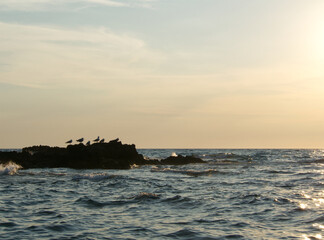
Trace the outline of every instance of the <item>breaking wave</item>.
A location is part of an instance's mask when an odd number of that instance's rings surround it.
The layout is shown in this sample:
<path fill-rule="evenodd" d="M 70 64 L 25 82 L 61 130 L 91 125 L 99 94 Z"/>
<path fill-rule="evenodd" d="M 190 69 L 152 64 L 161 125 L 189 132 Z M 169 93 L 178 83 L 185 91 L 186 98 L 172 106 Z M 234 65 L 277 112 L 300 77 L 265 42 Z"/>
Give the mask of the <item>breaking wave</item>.
<path fill-rule="evenodd" d="M 18 170 L 22 168 L 21 166 L 13 162 L 11 162 L 4 164 L 0 164 L 0 175 L 12 175 L 16 174 Z"/>

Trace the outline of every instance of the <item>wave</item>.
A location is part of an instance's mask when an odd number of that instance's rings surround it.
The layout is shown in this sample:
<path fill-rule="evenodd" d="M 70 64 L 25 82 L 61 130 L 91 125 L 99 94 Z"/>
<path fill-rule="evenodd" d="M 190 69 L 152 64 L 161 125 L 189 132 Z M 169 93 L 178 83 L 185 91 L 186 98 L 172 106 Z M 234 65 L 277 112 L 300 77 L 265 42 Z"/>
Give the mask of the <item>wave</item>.
<path fill-rule="evenodd" d="M 176 173 L 185 174 L 191 176 L 196 176 L 194 177 L 201 176 L 207 176 L 219 173 L 220 172 L 214 169 L 210 169 L 202 171 L 188 170 L 181 170 L 169 168 L 162 168 L 154 166 L 153 168 L 152 166 L 151 172 L 159 172 Z"/>
<path fill-rule="evenodd" d="M 152 193 L 145 192 L 141 192 L 138 194 L 134 195 L 130 197 L 125 198 L 122 200 L 105 201 L 103 202 L 98 200 L 94 200 L 93 198 L 86 196 L 81 197 L 76 200 L 75 203 L 83 205 L 88 208 L 102 208 L 108 206 L 119 206 L 136 202 L 148 201 L 151 200 L 160 199 L 160 195 Z"/>
<path fill-rule="evenodd" d="M 17 224 L 13 222 L 2 222 L 1 224 L 0 222 L 0 227 L 8 227 L 9 228 L 17 226 Z"/>
<path fill-rule="evenodd" d="M 172 152 L 171 155 L 171 157 L 177 157 L 178 155 L 177 156 L 176 152 Z"/>
<path fill-rule="evenodd" d="M 18 170 L 22 168 L 21 166 L 13 162 L 9 162 L 5 164 L 0 164 L 0 175 L 12 175 L 16 174 Z"/>
<path fill-rule="evenodd" d="M 198 233 L 192 230 L 186 229 L 182 229 L 175 232 L 171 233 L 170 233 L 166 235 L 165 236 L 165 237 L 172 238 L 177 238 L 175 239 L 181 238 L 194 239 L 194 237 L 197 237 Z"/>
<path fill-rule="evenodd" d="M 272 170 L 267 169 L 266 170 L 262 170 L 262 172 L 269 174 L 293 174 L 296 172 L 292 171 L 280 170 L 270 169 Z"/>
<path fill-rule="evenodd" d="M 312 220 L 305 222 L 306 223 L 312 223 L 316 224 L 317 223 L 318 224 L 319 223 L 323 224 L 321 223 L 324 223 L 324 216 L 319 216 L 321 217 L 317 217 Z"/>
<path fill-rule="evenodd" d="M 107 205 L 109 205 L 109 203 L 106 203 L 94 200 L 89 197 L 85 196 L 83 197 L 81 197 L 75 201 L 75 203 L 85 205 L 86 207 L 93 208 L 99 208 L 103 207 Z"/>
<path fill-rule="evenodd" d="M 80 180 L 87 179 L 85 180 L 99 181 L 109 179 L 115 177 L 115 175 L 109 175 L 105 173 L 93 173 L 91 174 L 78 174 L 73 176 L 72 179 L 73 180 L 77 181 Z"/>
<path fill-rule="evenodd" d="M 132 169 L 140 168 L 140 165 L 134 164 L 129 167 Z"/>
<path fill-rule="evenodd" d="M 164 237 L 174 239 L 202 239 L 206 240 L 217 239 L 244 239 L 246 238 L 242 235 L 233 234 L 227 235 L 217 238 L 214 237 L 205 232 L 197 230 L 195 230 L 187 228 L 183 228 L 183 229 L 170 233 L 164 235 Z"/>
<path fill-rule="evenodd" d="M 275 201 L 277 200 L 272 197 L 272 196 L 265 195 L 258 193 L 244 193 L 240 194 L 236 194 L 231 197 L 230 196 L 230 200 L 234 200 L 233 205 L 246 205 L 244 204 L 252 205 L 250 204 L 257 205 L 269 203 L 274 203 L 272 202 L 280 203 L 276 201 L 288 201 L 290 200 L 286 199 L 282 199 Z M 267 209 L 264 210 L 267 211 Z"/>
<path fill-rule="evenodd" d="M 44 227 L 47 229 L 51 231 L 58 232 L 64 232 L 74 230 L 74 226 L 65 222 L 66 221 L 63 221 L 59 223 L 54 223 L 54 224 L 52 223 Z M 39 226 L 33 226 L 37 228 Z"/>
<path fill-rule="evenodd" d="M 138 200 L 142 201 L 143 200 L 158 199 L 160 198 L 160 196 L 156 194 L 152 193 L 144 192 L 140 192 L 140 193 L 136 195 L 131 197 L 130 199 Z"/>
<path fill-rule="evenodd" d="M 167 198 L 163 200 L 163 202 L 176 203 L 185 203 L 189 202 L 189 203 L 191 202 L 192 204 L 193 200 L 191 198 L 187 197 L 183 197 L 179 195 L 175 195 L 177 196 Z"/>
<path fill-rule="evenodd" d="M 87 196 L 82 196 L 84 197 L 81 197 L 75 201 L 76 204 L 80 204 L 88 208 L 103 208 L 107 206 L 119 206 L 130 203 L 129 201 L 119 200 L 111 201 L 107 201 L 103 202 L 98 200 L 95 200 Z"/>
<path fill-rule="evenodd" d="M 230 159 L 237 160 L 252 160 L 251 156 L 247 155 L 243 155 L 232 153 L 217 153 L 215 154 L 205 154 L 204 157 L 210 158 L 214 160 L 226 160 Z"/>
<path fill-rule="evenodd" d="M 282 197 L 277 197 L 279 198 L 275 198 L 274 201 L 275 203 L 285 205 L 283 204 L 288 204 L 293 203 L 293 200 L 288 198 Z"/>
<path fill-rule="evenodd" d="M 322 158 L 317 159 L 305 160 L 299 161 L 299 163 L 304 164 L 324 164 L 324 159 Z"/>

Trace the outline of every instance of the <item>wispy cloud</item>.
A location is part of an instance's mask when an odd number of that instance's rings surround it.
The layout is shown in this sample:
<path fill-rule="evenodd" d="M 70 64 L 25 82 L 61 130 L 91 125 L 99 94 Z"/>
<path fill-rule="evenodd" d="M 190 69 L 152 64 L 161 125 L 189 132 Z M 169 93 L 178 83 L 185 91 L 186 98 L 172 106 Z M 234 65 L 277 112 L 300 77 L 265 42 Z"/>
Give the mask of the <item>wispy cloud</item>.
<path fill-rule="evenodd" d="M 92 5 L 95 6 L 100 5 L 98 6 L 113 7 L 137 7 L 150 8 L 155 0 L 133 0 L 129 1 L 113 0 L 72 0 L 68 1 L 62 0 L 57 0 L 53 1 L 49 0 L 0 0 L 0 10 L 11 11 L 39 11 L 61 9 L 66 9 L 72 4 L 74 9 L 75 4 L 80 4 L 79 8 L 86 8 Z"/>
<path fill-rule="evenodd" d="M 128 4 L 116 1 L 106 0 L 84 0 L 84 2 L 86 2 L 98 4 L 107 6 L 118 7 L 127 7 L 128 5 Z"/>
<path fill-rule="evenodd" d="M 129 79 L 138 79 L 141 75 L 149 74 L 150 68 L 159 62 L 161 58 L 161 54 L 148 48 L 143 40 L 124 34 L 117 34 L 106 28 L 84 28 L 75 30 L 49 27 L 41 27 L 25 25 L 2 23 L 0 21 L 0 32 L 7 33 L 0 39 L 0 62 L 4 64 L 0 70 L 0 81 L 3 82 L 27 86 L 49 86 L 71 85 L 94 87 L 101 85 L 114 84 L 114 82 Z M 5 51 L 7 55 L 1 54 L 1 51 Z"/>

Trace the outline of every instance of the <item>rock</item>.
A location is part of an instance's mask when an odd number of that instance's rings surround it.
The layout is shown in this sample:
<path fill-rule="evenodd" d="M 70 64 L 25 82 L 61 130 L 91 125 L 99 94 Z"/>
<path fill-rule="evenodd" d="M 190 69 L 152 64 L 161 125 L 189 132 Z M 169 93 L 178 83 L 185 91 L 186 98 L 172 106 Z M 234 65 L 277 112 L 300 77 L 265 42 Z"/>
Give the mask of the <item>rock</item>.
<path fill-rule="evenodd" d="M 21 152 L 0 152 L 0 163 L 14 162 L 20 165 L 24 168 L 63 168 L 86 169 L 129 169 L 133 164 L 140 165 L 158 165 L 162 164 L 171 165 L 176 165 L 194 163 L 205 163 L 201 159 L 190 156 L 169 157 L 160 161 L 156 160 L 145 160 L 143 156 L 137 152 L 135 145 L 122 144 L 118 139 L 105 143 L 97 143 L 87 146 L 81 143 L 73 145 L 69 145 L 65 148 L 45 146 L 35 146 L 23 148 Z"/>
<path fill-rule="evenodd" d="M 202 163 L 207 163 L 201 159 L 193 156 L 185 156 L 180 155 L 176 156 L 171 156 L 167 158 L 160 160 L 151 159 L 142 161 L 143 162 L 136 164 L 139 165 L 182 165 L 189 164 Z"/>
<path fill-rule="evenodd" d="M 196 163 L 206 163 L 206 162 L 199 158 L 192 156 L 185 156 L 180 155 L 176 156 L 171 156 L 167 158 L 160 161 L 162 163 L 160 164 L 169 165 L 180 165 Z"/>
<path fill-rule="evenodd" d="M 10 161 L 15 162 L 19 161 L 21 158 L 21 154 L 16 151 L 5 152 L 1 152 L 0 150 L 0 164 L 4 164 L 10 162 Z"/>

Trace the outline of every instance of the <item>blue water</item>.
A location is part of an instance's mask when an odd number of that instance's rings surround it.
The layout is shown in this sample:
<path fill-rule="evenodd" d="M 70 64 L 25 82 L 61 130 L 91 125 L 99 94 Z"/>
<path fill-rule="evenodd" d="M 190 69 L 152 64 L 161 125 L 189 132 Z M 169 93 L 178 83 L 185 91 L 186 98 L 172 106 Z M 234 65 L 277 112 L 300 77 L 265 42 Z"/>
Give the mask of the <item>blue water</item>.
<path fill-rule="evenodd" d="M 200 150 L 142 149 L 140 153 L 149 158 L 163 158 L 173 154 L 194 155 L 207 160 L 209 164 L 194 164 L 183 166 L 136 166 L 129 170 L 84 170 L 62 169 L 32 169 L 24 170 L 13 164 L 6 166 L 0 165 L 0 239 L 323 239 L 324 232 L 324 150 L 219 150 L 204 149 Z"/>

